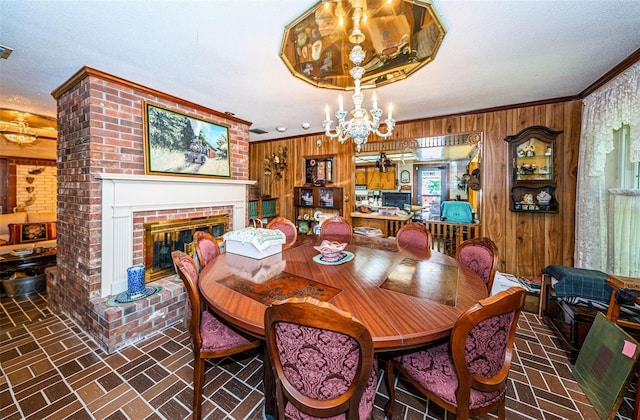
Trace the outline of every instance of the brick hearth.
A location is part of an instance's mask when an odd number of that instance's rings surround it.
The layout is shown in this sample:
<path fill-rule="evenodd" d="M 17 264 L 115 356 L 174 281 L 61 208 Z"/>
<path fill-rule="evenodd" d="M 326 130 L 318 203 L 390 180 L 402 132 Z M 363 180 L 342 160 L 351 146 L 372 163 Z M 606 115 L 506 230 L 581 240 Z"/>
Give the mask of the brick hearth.
<path fill-rule="evenodd" d="M 181 319 L 185 296 L 182 285 L 170 277 L 157 281 L 163 288 L 161 293 L 126 306 L 110 307 L 105 305 L 109 297 L 125 289 L 123 267 L 142 262 L 142 243 L 138 225 L 148 219 L 173 217 L 180 218 L 219 214 L 223 211 L 235 213 L 230 225 L 244 226 L 247 217 L 244 206 L 234 207 L 232 203 L 218 203 L 215 196 L 208 202 L 199 195 L 199 188 L 208 188 L 213 179 L 146 176 L 144 166 L 143 127 L 143 107 L 145 101 L 191 116 L 228 126 L 230 139 L 231 177 L 220 182 L 242 187 L 245 194 L 248 182 L 248 155 L 249 123 L 119 78 L 85 67 L 52 93 L 58 104 L 58 249 L 56 282 L 48 291 L 54 310 L 67 313 L 109 353 L 138 340 Z M 178 188 L 198 197 L 198 202 L 167 204 L 163 199 L 157 208 L 153 207 L 154 198 L 130 208 L 121 202 L 105 204 L 105 193 L 110 191 L 105 182 L 112 183 L 112 179 L 129 179 L 136 183 L 148 181 L 165 192 Z M 113 235 L 114 228 L 121 222 L 123 213 L 130 228 L 125 236 Z M 142 185 L 138 191 L 148 193 L 148 187 Z M 133 194 L 131 199 L 138 195 L 149 198 L 155 195 Z M 180 188 L 174 185 L 184 181 Z"/>

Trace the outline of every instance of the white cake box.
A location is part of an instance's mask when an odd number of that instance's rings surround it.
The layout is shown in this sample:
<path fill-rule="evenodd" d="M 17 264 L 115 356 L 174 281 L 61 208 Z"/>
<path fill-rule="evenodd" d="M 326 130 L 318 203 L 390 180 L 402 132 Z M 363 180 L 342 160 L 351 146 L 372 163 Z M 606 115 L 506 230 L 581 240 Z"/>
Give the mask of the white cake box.
<path fill-rule="evenodd" d="M 273 255 L 282 251 L 282 246 L 286 241 L 286 237 L 281 231 L 261 228 L 248 227 L 240 230 L 228 232 L 224 234 L 226 245 L 226 252 L 236 254 L 253 258 L 260 259 Z"/>

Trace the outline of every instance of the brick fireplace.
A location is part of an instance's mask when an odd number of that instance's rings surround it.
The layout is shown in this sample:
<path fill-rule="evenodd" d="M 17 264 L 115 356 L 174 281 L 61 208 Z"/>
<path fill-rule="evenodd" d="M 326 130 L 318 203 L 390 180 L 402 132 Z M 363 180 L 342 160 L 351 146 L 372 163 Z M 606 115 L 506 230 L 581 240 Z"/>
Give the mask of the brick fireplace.
<path fill-rule="evenodd" d="M 246 222 L 246 194 L 248 181 L 248 131 L 250 123 L 90 68 L 85 67 L 52 93 L 58 104 L 58 272 L 56 278 L 48 282 L 49 303 L 53 310 L 67 313 L 108 352 L 113 352 L 182 319 L 186 296 L 183 286 L 170 275 L 152 283 L 163 287 L 160 293 L 124 306 L 108 306 L 107 299 L 127 289 L 126 267 L 143 262 L 144 242 L 144 224 L 157 221 L 188 219 L 228 214 L 231 229 L 244 227 Z M 146 175 L 144 169 L 143 136 L 143 105 L 145 101 L 158 104 L 166 108 L 229 127 L 231 168 L 231 178 L 209 178 Z"/>

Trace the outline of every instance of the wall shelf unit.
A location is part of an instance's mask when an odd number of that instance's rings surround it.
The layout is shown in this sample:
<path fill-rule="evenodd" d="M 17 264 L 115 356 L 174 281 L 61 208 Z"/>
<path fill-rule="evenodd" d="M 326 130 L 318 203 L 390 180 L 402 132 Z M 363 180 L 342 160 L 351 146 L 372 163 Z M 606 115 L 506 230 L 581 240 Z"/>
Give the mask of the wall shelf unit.
<path fill-rule="evenodd" d="M 294 197 L 295 221 L 300 233 L 304 234 L 312 232 L 313 225 L 318 222 L 315 217 L 317 212 L 321 212 L 334 213 L 343 216 L 344 197 L 343 188 L 339 187 L 324 187 L 305 186 L 301 187 L 294 187 Z"/>

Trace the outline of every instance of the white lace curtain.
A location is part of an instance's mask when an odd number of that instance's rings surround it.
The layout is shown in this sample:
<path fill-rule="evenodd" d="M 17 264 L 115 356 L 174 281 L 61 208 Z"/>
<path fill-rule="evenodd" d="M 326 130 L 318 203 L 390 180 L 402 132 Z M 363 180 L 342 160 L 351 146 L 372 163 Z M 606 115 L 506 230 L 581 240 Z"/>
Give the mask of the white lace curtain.
<path fill-rule="evenodd" d="M 608 235 L 606 211 L 607 200 L 604 177 L 606 154 L 613 150 L 613 132 L 626 124 L 630 125 L 631 145 L 631 162 L 640 162 L 640 62 L 637 62 L 623 73 L 592 94 L 585 98 L 582 119 L 577 181 L 575 241 L 575 266 L 610 272 L 608 257 Z M 629 245 L 636 254 L 640 253 L 640 246 L 637 242 Z M 640 273 L 615 273 L 630 276 L 640 276 Z"/>
<path fill-rule="evenodd" d="M 608 272 L 633 277 L 640 277 L 640 189 L 630 189 L 614 188 L 609 190 L 608 217 Z"/>

